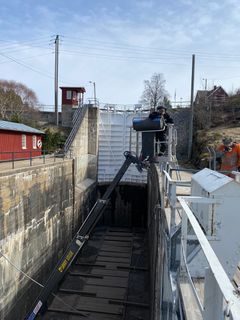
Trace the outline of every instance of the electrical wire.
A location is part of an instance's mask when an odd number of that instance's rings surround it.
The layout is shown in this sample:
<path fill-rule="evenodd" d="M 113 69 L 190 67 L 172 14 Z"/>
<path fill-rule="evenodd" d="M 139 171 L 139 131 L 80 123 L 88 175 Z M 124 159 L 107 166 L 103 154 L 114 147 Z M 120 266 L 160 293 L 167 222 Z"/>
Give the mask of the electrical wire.
<path fill-rule="evenodd" d="M 184 50 L 177 50 L 162 48 L 147 47 L 134 45 L 128 45 L 111 42 L 101 41 L 93 39 L 80 38 L 64 36 L 64 44 L 67 44 L 67 47 L 76 48 L 81 48 L 97 50 L 104 51 L 108 50 L 113 51 L 119 51 L 131 53 L 140 54 L 155 55 L 151 58 L 164 58 L 169 59 L 188 58 L 193 54 L 188 51 Z M 218 53 L 208 53 L 194 50 L 198 54 L 198 59 L 211 59 L 218 60 L 239 61 L 240 55 L 224 54 L 219 55 Z M 5 41 L 12 44 L 10 46 L 0 49 L 13 49 L 13 46 L 26 45 L 30 47 L 39 47 L 35 44 L 46 43 L 45 37 L 33 40 L 23 41 Z M 40 47 L 45 49 L 49 49 L 51 48 L 45 47 Z M 73 52 L 75 50 L 67 50 Z M 76 49 L 74 53 L 78 53 Z M 21 48 L 16 50 L 22 50 Z M 5 40 L 0 40 L 1 41 Z"/>
<path fill-rule="evenodd" d="M 6 40 L 0 39 L 0 42 L 3 42 L 1 43 L 0 44 L 0 48 L 1 46 L 5 46 L 7 45 L 9 47 L 18 45 L 22 45 L 35 44 L 44 42 L 48 41 L 49 43 L 49 39 L 50 41 L 49 36 L 47 37 L 42 38 L 27 40 L 23 41 L 15 40 Z"/>
<path fill-rule="evenodd" d="M 35 280 L 31 277 L 18 267 L 9 259 L 8 258 L 6 255 L 5 256 L 1 250 L 0 251 L 0 255 L 14 268 L 19 272 L 25 276 L 27 278 L 42 288 L 45 287 L 42 284 Z"/>
<path fill-rule="evenodd" d="M 96 44 L 100 44 L 104 46 L 106 49 L 106 46 L 111 48 L 122 49 L 141 50 L 149 52 L 149 51 L 164 52 L 164 53 L 186 56 L 192 55 L 192 52 L 190 52 L 186 50 L 181 50 L 161 48 L 148 47 L 133 45 L 127 45 L 111 42 L 101 41 L 93 39 L 80 38 L 72 37 L 67 36 L 66 38 L 64 35 L 64 42 L 72 43 L 75 45 L 82 45 L 82 43 L 86 42 L 90 44 L 92 45 L 90 46 L 96 46 Z M 239 59 L 240 55 L 226 54 L 212 53 L 195 50 L 194 49 L 195 54 L 202 57 L 211 58 L 222 57 Z M 69 41 L 68 39 L 78 40 L 82 41 L 81 43 L 74 41 Z"/>
<path fill-rule="evenodd" d="M 109 60 L 120 61 L 137 61 L 148 62 L 148 60 L 158 60 L 157 58 L 153 58 L 153 59 L 146 57 L 132 57 L 116 56 L 103 54 L 97 53 L 92 53 L 86 52 L 82 53 L 78 52 L 73 52 L 65 50 L 61 50 L 61 53 L 64 53 L 68 55 L 79 55 L 84 56 L 90 58 L 100 58 Z M 183 65 L 187 66 L 190 64 L 184 63 L 168 62 L 164 62 L 158 61 L 158 63 L 166 65 Z"/>
<path fill-rule="evenodd" d="M 154 59 L 166 59 L 170 60 L 177 59 L 188 59 L 190 58 L 189 54 L 187 57 L 187 55 L 183 57 L 173 57 L 165 55 L 166 54 L 162 55 L 161 53 L 156 54 L 143 52 L 138 52 L 137 51 L 138 55 L 130 50 L 126 51 L 113 50 L 111 50 L 115 52 L 111 56 L 121 57 L 126 57 L 126 55 L 127 53 L 128 55 L 127 57 L 133 58 L 140 57 L 147 59 L 151 58 Z M 64 46 L 62 50 L 61 48 L 61 52 L 81 53 L 89 53 L 89 52 L 89 51 L 83 51 L 68 49 L 64 49 Z M 97 48 L 89 47 L 83 46 L 85 47 L 81 47 L 81 49 L 96 49 L 105 52 L 109 52 L 109 49 L 103 48 Z M 102 54 L 101 52 L 95 51 L 96 52 L 91 52 L 90 53 L 98 54 Z M 136 54 L 134 55 L 129 56 L 129 54 Z M 119 56 L 119 52 L 121 55 Z"/>
<path fill-rule="evenodd" d="M 49 47 L 37 46 L 25 46 L 17 49 L 11 50 L 2 50 L 0 49 L 2 53 L 9 54 L 15 53 L 17 52 L 21 52 L 33 50 L 39 49 L 48 51 L 52 51 L 53 53 L 53 48 Z"/>
<path fill-rule="evenodd" d="M 31 281 L 39 286 L 39 287 L 44 288 L 44 285 L 43 285 L 39 282 L 34 279 L 27 274 L 17 266 L 0 250 L 0 254 L 11 266 L 25 277 L 29 279 Z M 61 298 L 52 292 L 50 294 L 58 300 L 62 302 L 65 305 L 71 309 L 79 313 L 80 311 L 72 306 L 66 302 Z M 87 317 L 87 314 L 82 313 L 81 315 L 85 317 Z"/>
<path fill-rule="evenodd" d="M 61 36 L 61 43 L 63 37 L 63 43 L 59 51 L 62 56 L 81 56 L 93 59 L 105 59 L 110 61 L 129 62 L 157 63 L 162 65 L 183 66 L 188 66 L 191 55 L 187 50 L 178 50 L 162 48 L 123 44 L 92 39 L 83 38 L 68 36 Z M 0 39 L 0 55 L 8 59 L 7 61 L 0 62 L 0 64 L 4 64 L 9 60 L 20 65 L 47 78 L 54 79 L 54 76 L 44 71 L 35 68 L 22 62 L 24 59 L 32 59 L 27 57 L 20 60 L 7 55 L 6 53 L 22 52 L 37 49 L 52 51 L 48 55 L 53 53 L 54 36 L 44 36 L 26 41 L 4 40 Z M 236 69 L 240 65 L 233 65 L 233 63 L 238 62 L 240 55 L 209 53 L 201 51 L 196 51 L 198 59 L 197 63 L 199 67 L 203 67 L 227 69 L 232 68 Z M 61 84 L 67 84 L 72 85 L 76 83 L 67 82 L 60 78 Z M 215 60 L 212 64 L 208 65 L 204 63 L 204 60 Z M 214 64 L 214 62 L 224 61 L 229 63 L 220 65 Z M 219 80 L 239 78 L 240 76 L 235 77 L 230 77 L 222 79 L 218 78 Z"/>
<path fill-rule="evenodd" d="M 33 59 L 34 58 L 50 55 L 54 54 L 52 53 L 48 53 L 44 54 L 41 54 L 33 56 L 26 57 L 21 59 L 21 61 L 24 60 Z M 9 62 L 9 60 L 4 60 L 6 61 L 1 61 L 0 64 L 3 64 Z M 11 61 L 14 62 L 16 61 Z"/>
<path fill-rule="evenodd" d="M 18 60 L 14 58 L 0 52 L 0 55 L 12 61 L 28 69 L 45 77 L 52 79 L 54 79 L 54 76 L 51 76 L 51 75 L 37 69 Z M 60 78 L 59 80 L 60 84 L 64 84 L 75 85 L 75 83 L 69 82 L 64 80 Z"/>
<path fill-rule="evenodd" d="M 34 68 L 30 66 L 25 64 L 25 63 L 20 62 L 20 61 L 13 58 L 7 55 L 0 52 L 0 55 L 20 65 L 35 72 L 40 74 L 44 76 L 49 78 L 54 79 L 54 77 L 49 75 L 50 74 L 45 74 L 45 73 Z"/>
<path fill-rule="evenodd" d="M 147 57 L 151 56 L 155 58 L 170 59 L 188 59 L 190 58 L 192 54 L 188 53 L 182 54 L 174 52 L 166 52 L 161 49 L 159 49 L 155 51 L 147 49 L 144 50 L 142 49 L 139 50 L 134 48 L 133 49 L 130 47 L 128 48 L 114 47 L 98 46 L 94 44 L 92 45 L 81 45 L 77 46 L 75 45 L 67 42 L 66 44 L 72 48 L 72 49 L 76 48 L 76 50 L 74 51 L 81 49 L 88 49 L 102 51 L 111 51 L 119 53 L 119 52 L 124 54 L 126 53 L 142 55 L 144 54 L 148 56 Z M 198 54 L 198 58 L 201 59 L 205 60 L 209 60 L 213 59 L 214 60 L 234 62 L 239 61 L 240 56 L 226 56 L 214 55 Z"/>

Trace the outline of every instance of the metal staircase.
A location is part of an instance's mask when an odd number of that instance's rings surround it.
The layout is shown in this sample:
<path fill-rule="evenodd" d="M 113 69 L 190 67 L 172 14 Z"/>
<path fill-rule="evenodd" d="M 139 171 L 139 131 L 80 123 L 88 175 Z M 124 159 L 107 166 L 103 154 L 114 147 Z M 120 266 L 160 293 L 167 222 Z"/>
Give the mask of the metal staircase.
<path fill-rule="evenodd" d="M 88 108 L 88 105 L 83 105 L 76 110 L 73 116 L 73 121 L 72 119 L 73 126 L 71 131 L 64 145 L 63 150 L 65 155 L 67 154 L 74 139 L 76 135 L 84 117 Z"/>

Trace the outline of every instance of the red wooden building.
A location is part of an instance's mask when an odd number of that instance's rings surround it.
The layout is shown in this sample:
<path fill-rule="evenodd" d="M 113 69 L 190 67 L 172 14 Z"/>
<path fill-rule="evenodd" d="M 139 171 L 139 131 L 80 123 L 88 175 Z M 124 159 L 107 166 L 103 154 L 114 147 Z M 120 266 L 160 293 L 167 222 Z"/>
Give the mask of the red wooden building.
<path fill-rule="evenodd" d="M 67 127 L 71 127 L 72 123 L 73 115 L 77 108 L 81 107 L 83 105 L 84 95 L 86 91 L 84 87 L 60 87 L 62 91 L 62 126 Z"/>
<path fill-rule="evenodd" d="M 9 122 L 0 120 L 0 160 L 22 159 L 39 156 L 42 154 L 42 136 L 44 132 L 20 123 Z"/>
<path fill-rule="evenodd" d="M 86 91 L 84 87 L 60 87 L 60 88 L 62 91 L 62 105 L 70 105 L 74 108 L 78 107 L 82 103 L 84 98 L 84 94 Z"/>

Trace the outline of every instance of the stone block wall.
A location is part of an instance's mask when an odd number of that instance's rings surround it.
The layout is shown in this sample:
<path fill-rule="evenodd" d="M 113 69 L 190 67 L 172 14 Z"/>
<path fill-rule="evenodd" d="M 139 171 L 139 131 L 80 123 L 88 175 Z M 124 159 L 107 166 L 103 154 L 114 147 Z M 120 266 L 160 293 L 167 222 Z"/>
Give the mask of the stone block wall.
<path fill-rule="evenodd" d="M 72 159 L 59 164 L 48 166 L 42 166 L 29 170 L 22 170 L 13 174 L 1 175 L 0 180 L 0 233 L 1 249 L 6 256 L 19 268 L 29 275 L 35 278 L 39 278 L 37 275 L 42 273 L 45 265 L 55 261 L 58 255 L 70 240 L 72 233 L 73 184 L 72 167 Z M 0 275 L 1 287 L 0 291 L 1 319 L 7 319 L 7 315 L 14 305 L 21 290 L 30 283 L 21 273 L 17 271 L 2 257 L 0 259 Z"/>
<path fill-rule="evenodd" d="M 15 319 L 23 319 L 29 309 L 40 292 L 41 287 L 33 283 L 15 268 L 20 269 L 43 285 L 51 273 L 57 261 L 61 257 L 72 237 L 78 229 L 96 200 L 97 152 L 97 143 L 98 111 L 94 108 L 88 110 L 79 129 L 72 146 L 73 158 L 51 164 L 45 164 L 33 167 L 14 170 L 0 174 L 0 245 L 1 251 L 6 257 L 0 256 L 0 319 L 10 320 Z M 11 265 L 7 259 L 13 263 L 16 268 Z"/>

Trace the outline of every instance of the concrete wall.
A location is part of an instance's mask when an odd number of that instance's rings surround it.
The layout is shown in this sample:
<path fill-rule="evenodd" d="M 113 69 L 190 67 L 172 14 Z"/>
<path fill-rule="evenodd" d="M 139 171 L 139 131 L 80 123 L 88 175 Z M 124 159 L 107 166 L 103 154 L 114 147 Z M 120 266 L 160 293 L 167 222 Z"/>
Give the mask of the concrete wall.
<path fill-rule="evenodd" d="M 97 165 L 98 143 L 98 115 L 99 109 L 92 107 L 88 108 L 84 118 L 72 144 L 70 148 L 72 156 L 75 160 L 75 164 L 76 184 L 83 180 L 87 178 L 96 179 L 97 173 Z"/>
<path fill-rule="evenodd" d="M 51 164 L 16 170 L 0 174 L 0 237 L 1 251 L 17 267 L 41 283 L 45 283 L 57 261 L 63 253 L 75 232 L 80 226 L 96 198 L 97 148 L 97 138 L 98 114 L 95 108 L 87 111 L 72 147 L 73 158 Z M 41 289 L 38 285 L 32 283 L 18 271 L 2 256 L 0 260 L 0 319 L 23 319 Z"/>
<path fill-rule="evenodd" d="M 38 117 L 39 122 L 45 124 L 45 123 L 50 124 L 54 124 L 56 123 L 56 119 L 55 112 L 51 111 L 39 111 Z M 58 115 L 59 124 L 63 123 L 62 122 L 62 112 L 59 112 Z"/>
<path fill-rule="evenodd" d="M 177 157 L 179 160 L 183 160 L 187 159 L 188 153 L 188 146 L 189 134 L 190 114 L 190 109 L 188 108 L 179 108 L 177 109 L 173 109 L 169 110 L 169 112 L 173 118 L 175 127 L 177 130 L 178 143 L 177 146 Z"/>
<path fill-rule="evenodd" d="M 71 106 L 73 105 L 62 105 L 62 126 L 67 127 L 72 127 L 72 118 L 74 113 L 76 109 Z"/>
<path fill-rule="evenodd" d="M 166 298 L 169 294 L 168 284 L 170 283 L 168 277 L 168 266 L 170 262 L 169 255 L 169 235 L 163 207 L 163 201 L 161 198 L 161 174 L 159 168 L 153 164 L 148 172 L 148 212 L 149 244 L 150 260 L 149 264 L 150 268 L 151 304 L 151 320 L 164 319 L 168 319 L 164 309 L 169 308 Z"/>

